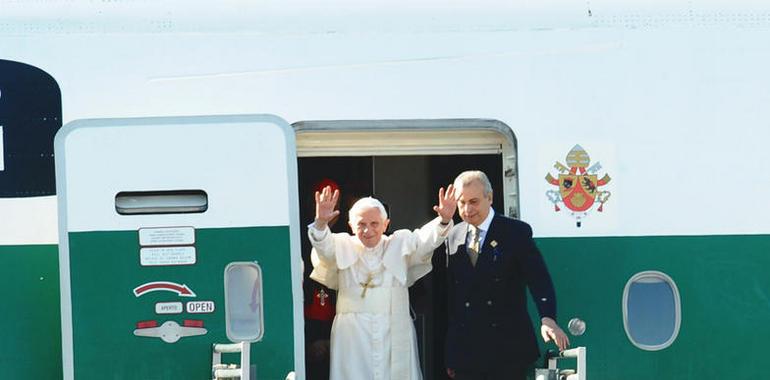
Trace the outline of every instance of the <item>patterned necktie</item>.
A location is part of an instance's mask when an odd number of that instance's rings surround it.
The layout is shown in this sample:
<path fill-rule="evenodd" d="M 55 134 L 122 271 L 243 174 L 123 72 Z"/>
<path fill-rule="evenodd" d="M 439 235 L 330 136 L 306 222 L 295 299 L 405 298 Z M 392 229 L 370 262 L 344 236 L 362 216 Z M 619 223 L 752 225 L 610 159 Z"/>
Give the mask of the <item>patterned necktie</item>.
<path fill-rule="evenodd" d="M 476 226 L 470 225 L 469 228 L 470 238 L 468 244 L 467 250 L 472 264 L 475 268 L 479 253 L 479 249 L 480 235 L 479 230 Z"/>

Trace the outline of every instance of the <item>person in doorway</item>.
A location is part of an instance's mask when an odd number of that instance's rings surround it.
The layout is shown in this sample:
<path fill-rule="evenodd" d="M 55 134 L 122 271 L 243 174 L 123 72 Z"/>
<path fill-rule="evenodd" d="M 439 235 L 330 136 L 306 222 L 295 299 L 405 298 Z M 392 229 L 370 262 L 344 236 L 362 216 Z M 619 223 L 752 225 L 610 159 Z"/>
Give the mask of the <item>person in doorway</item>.
<path fill-rule="evenodd" d="M 305 363 L 307 380 L 329 380 L 330 348 L 330 333 L 335 311 L 336 295 L 335 291 L 315 281 L 310 280 L 303 283 L 304 292 L 305 340 Z M 336 181 L 329 178 L 324 178 L 313 185 L 314 191 L 320 191 L 329 186 L 333 192 L 340 188 Z M 333 229 L 339 218 L 335 217 L 327 222 L 328 228 Z M 305 248 L 303 243 L 304 258 L 309 258 L 310 252 L 310 247 Z M 335 203 L 335 210 L 339 210 L 340 202 Z"/>
<path fill-rule="evenodd" d="M 543 259 L 532 238 L 532 229 L 527 223 L 498 214 L 492 209 L 493 190 L 487 177 L 482 171 L 467 171 L 460 174 L 454 182 L 459 214 L 463 221 L 452 229 L 447 240 L 448 257 L 448 309 L 449 317 L 446 345 L 446 363 L 448 376 L 455 380 L 468 380 L 525 379 L 527 370 L 539 355 L 535 333 L 527 309 L 526 288 L 532 295 L 541 318 L 541 334 L 545 342 L 553 340 L 561 351 L 569 346 L 569 339 L 556 322 L 556 299 L 551 279 Z"/>
<path fill-rule="evenodd" d="M 434 250 L 442 244 L 453 224 L 452 218 L 456 208 L 453 185 L 449 185 L 445 192 L 443 187 L 438 191 L 438 205 L 432 208 L 439 216 L 415 231 L 399 230 L 388 236 L 384 235 L 389 223 L 386 210 L 379 200 L 369 197 L 358 200 L 349 210 L 349 224 L 354 235 L 343 233 L 332 234 L 327 225 L 340 212 L 333 209 L 339 197 L 339 191 L 332 192 L 330 186 L 315 194 L 316 208 L 315 222 L 308 227 L 308 234 L 313 247 L 312 260 L 314 268 L 310 278 L 338 291 L 336 311 L 331 333 L 331 380 L 381 379 L 386 380 L 418 380 L 422 379 L 418 358 L 415 328 L 410 317 L 408 287 L 431 270 L 431 258 Z"/>

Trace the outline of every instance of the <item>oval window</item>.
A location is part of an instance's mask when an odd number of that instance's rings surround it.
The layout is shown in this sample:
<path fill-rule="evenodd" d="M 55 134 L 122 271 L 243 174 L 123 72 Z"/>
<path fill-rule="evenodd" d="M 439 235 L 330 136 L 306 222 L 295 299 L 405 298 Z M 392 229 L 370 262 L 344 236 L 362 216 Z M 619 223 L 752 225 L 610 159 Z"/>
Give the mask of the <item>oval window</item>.
<path fill-rule="evenodd" d="M 625 330 L 631 342 L 639 348 L 650 351 L 661 350 L 671 345 L 677 337 L 681 320 L 680 296 L 674 281 L 666 274 L 656 271 L 646 271 L 634 275 L 626 284 L 623 296 L 623 313 Z"/>
<path fill-rule="evenodd" d="M 234 342 L 246 341 L 251 342 L 260 340 L 263 335 L 262 280 L 261 266 L 254 262 L 237 262 L 228 264 L 225 270 L 225 293 L 226 333 L 229 339 Z"/>

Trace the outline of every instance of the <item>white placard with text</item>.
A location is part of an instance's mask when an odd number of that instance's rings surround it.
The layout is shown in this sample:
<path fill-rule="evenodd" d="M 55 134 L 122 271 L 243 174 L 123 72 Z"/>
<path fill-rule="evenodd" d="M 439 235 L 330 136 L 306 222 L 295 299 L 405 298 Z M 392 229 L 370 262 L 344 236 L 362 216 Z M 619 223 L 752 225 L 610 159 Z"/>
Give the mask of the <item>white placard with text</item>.
<path fill-rule="evenodd" d="M 215 305 L 213 301 L 191 301 L 186 303 L 186 311 L 192 314 L 213 313 L 215 310 Z"/>
<path fill-rule="evenodd" d="M 182 302 L 159 302 L 155 304 L 155 310 L 156 314 L 181 314 L 184 310 Z"/>
<path fill-rule="evenodd" d="M 195 247 L 188 246 L 184 247 L 164 247 L 142 248 L 140 250 L 140 264 L 143 266 L 162 266 L 185 265 L 191 265 L 196 263 L 196 251 Z"/>
<path fill-rule="evenodd" d="M 143 228 L 139 229 L 139 238 L 141 246 L 159 246 L 182 245 L 191 245 L 195 243 L 195 235 L 193 227 L 166 227 L 164 228 Z"/>

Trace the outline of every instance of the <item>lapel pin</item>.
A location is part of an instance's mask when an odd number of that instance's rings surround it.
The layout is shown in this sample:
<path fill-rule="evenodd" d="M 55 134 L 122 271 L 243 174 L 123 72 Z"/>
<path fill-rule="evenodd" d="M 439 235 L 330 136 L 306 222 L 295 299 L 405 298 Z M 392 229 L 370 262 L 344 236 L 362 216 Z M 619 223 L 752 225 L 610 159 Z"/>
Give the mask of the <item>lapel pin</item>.
<path fill-rule="evenodd" d="M 493 248 L 494 248 L 499 244 L 494 240 L 490 242 L 490 246 Z"/>

